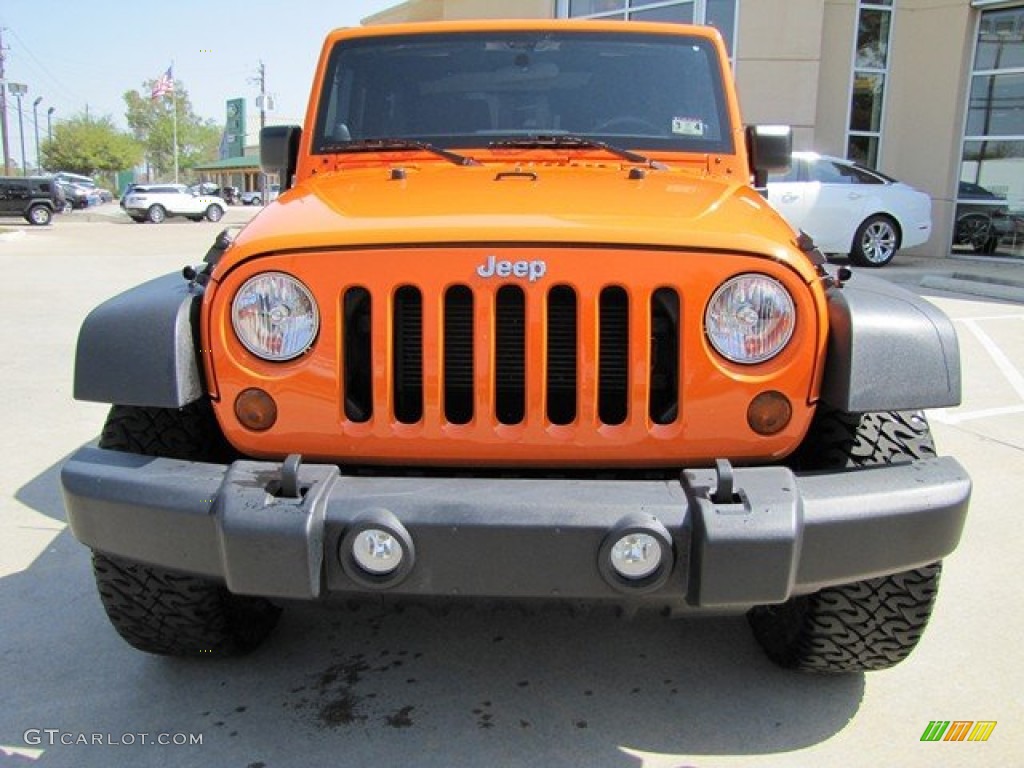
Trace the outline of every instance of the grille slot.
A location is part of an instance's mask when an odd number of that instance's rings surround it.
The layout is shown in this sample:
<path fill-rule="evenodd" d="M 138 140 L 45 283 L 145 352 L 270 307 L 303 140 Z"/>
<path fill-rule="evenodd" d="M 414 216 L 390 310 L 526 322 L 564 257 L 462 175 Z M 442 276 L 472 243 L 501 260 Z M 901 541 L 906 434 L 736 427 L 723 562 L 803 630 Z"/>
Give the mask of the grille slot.
<path fill-rule="evenodd" d="M 498 422 L 509 425 L 522 423 L 525 415 L 525 367 L 526 353 L 525 298 L 523 290 L 517 286 L 507 285 L 497 290 L 495 310 L 495 409 Z"/>
<path fill-rule="evenodd" d="M 423 372 L 422 295 L 416 287 L 404 286 L 396 290 L 393 307 L 393 397 L 395 418 L 400 422 L 410 424 L 420 421 L 423 415 Z"/>
<path fill-rule="evenodd" d="M 362 423 L 369 421 L 373 414 L 372 383 L 371 309 L 372 299 L 368 289 L 355 287 L 346 291 L 342 302 L 343 318 L 344 394 L 344 409 L 346 418 L 353 422 Z"/>
<path fill-rule="evenodd" d="M 667 288 L 659 288 L 651 297 L 651 366 L 649 388 L 649 416 L 652 422 L 662 425 L 673 423 L 678 417 L 679 401 L 680 325 L 679 321 L 680 301 L 677 291 Z"/>
<path fill-rule="evenodd" d="M 554 286 L 547 296 L 547 377 L 546 381 L 547 418 L 551 423 L 561 425 L 569 424 L 577 417 L 577 379 L 578 375 L 577 346 L 578 331 L 577 326 L 577 299 L 575 291 L 567 286 Z"/>
<path fill-rule="evenodd" d="M 599 300 L 599 363 L 598 386 L 598 415 L 603 424 L 616 425 L 624 423 L 628 415 L 629 335 L 629 297 L 622 287 L 614 286 L 602 289 Z"/>
<path fill-rule="evenodd" d="M 471 421 L 473 414 L 473 386 L 474 382 L 473 343 L 474 326 L 473 319 L 474 302 L 472 291 L 466 286 L 453 286 L 446 290 L 444 304 L 444 405 L 446 421 L 455 424 L 465 424 Z"/>

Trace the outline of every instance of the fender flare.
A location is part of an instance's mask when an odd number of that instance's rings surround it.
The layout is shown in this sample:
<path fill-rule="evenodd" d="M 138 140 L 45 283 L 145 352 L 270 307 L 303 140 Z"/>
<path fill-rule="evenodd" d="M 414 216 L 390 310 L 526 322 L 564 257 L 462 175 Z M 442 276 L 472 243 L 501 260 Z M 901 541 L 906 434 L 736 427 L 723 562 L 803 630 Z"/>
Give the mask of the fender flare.
<path fill-rule="evenodd" d="M 843 287 L 829 289 L 828 300 L 830 330 L 826 363 L 820 396 L 821 400 L 838 409 L 852 413 L 948 407 L 959 405 L 961 400 L 961 370 L 958 340 L 953 324 L 941 310 L 915 294 L 881 278 L 856 273 Z"/>
<path fill-rule="evenodd" d="M 179 271 L 160 277 L 128 290 L 103 303 L 88 314 L 81 327 L 77 344 L 74 377 L 74 398 L 81 400 L 127 405 L 180 408 L 202 397 L 204 393 L 198 351 L 199 310 L 204 289 L 199 285 L 187 282 Z"/>

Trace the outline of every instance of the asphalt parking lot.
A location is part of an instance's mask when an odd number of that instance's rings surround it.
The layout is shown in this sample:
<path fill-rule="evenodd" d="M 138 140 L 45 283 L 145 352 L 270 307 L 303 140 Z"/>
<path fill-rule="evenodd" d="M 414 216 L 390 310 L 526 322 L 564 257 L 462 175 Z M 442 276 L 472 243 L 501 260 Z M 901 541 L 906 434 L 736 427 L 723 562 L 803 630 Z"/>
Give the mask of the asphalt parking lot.
<path fill-rule="evenodd" d="M 241 768 L 318 765 L 708 768 L 714 766 L 1019 766 L 1024 749 L 1024 678 L 1019 643 L 1024 631 L 1018 565 L 1023 542 L 1016 503 L 1024 494 L 1024 303 L 951 292 L 964 275 L 991 274 L 987 264 L 908 259 L 881 273 L 926 295 L 955 320 L 962 348 L 965 394 L 962 407 L 929 413 L 940 452 L 956 455 L 976 482 L 968 527 L 958 550 L 946 562 L 937 610 L 921 645 L 907 662 L 888 672 L 835 678 L 802 676 L 778 670 L 762 657 L 742 618 L 625 621 L 604 615 L 456 610 L 442 617 L 416 608 L 402 613 L 292 605 L 269 642 L 246 659 L 173 661 L 131 651 L 111 630 L 95 594 L 87 551 L 67 533 L 56 477 L 64 457 L 98 434 L 107 408 L 71 399 L 71 373 L 78 326 L 93 305 L 139 282 L 198 261 L 223 225 L 243 221 L 255 211 L 234 208 L 222 224 L 171 221 L 159 226 L 131 224 L 111 210 L 61 217 L 54 226 L 0 238 L 6 319 L 0 370 L 6 452 L 0 472 L 0 766 L 231 766 Z M 997 722 L 987 742 L 922 743 L 921 735 L 932 720 Z"/>

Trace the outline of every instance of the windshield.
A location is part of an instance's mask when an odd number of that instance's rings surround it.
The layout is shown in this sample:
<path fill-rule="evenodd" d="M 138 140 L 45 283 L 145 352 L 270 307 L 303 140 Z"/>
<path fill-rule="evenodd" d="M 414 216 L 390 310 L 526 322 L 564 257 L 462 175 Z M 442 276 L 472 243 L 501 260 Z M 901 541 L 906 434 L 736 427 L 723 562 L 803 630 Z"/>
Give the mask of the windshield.
<path fill-rule="evenodd" d="M 445 147 L 487 147 L 497 141 L 536 136 L 573 135 L 628 148 L 709 153 L 732 153 L 732 136 L 716 50 L 708 40 L 699 37 L 594 31 L 447 33 L 349 40 L 338 45 L 331 54 L 316 123 L 313 151 L 318 154 L 340 151 L 345 143 L 379 139 L 408 139 Z"/>

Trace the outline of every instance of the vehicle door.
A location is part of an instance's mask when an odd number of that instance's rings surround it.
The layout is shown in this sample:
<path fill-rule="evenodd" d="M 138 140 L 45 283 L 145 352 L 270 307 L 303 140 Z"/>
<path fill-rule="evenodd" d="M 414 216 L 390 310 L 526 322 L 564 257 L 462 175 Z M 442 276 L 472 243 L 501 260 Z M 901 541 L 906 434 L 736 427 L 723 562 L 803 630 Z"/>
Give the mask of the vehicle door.
<path fill-rule="evenodd" d="M 824 252 L 845 253 L 849 251 L 857 228 L 863 220 L 865 206 L 874 190 L 862 183 L 861 175 L 853 166 L 825 158 L 818 158 L 808 163 L 808 175 L 805 229 Z"/>
<path fill-rule="evenodd" d="M 193 214 L 199 214 L 205 212 L 212 200 L 212 196 L 207 194 L 202 194 L 201 190 L 187 190 L 183 192 L 178 197 L 177 205 L 182 213 Z"/>
<path fill-rule="evenodd" d="M 770 174 L 767 185 L 768 201 L 796 230 L 804 229 L 808 211 L 807 203 L 810 198 L 808 184 L 808 163 L 806 159 L 794 157 L 789 170 L 784 174 Z"/>

